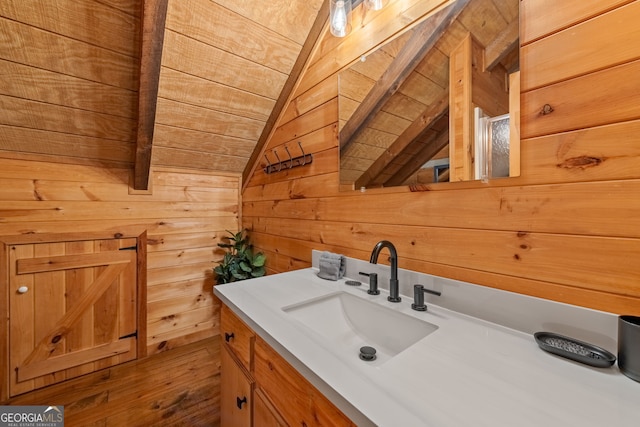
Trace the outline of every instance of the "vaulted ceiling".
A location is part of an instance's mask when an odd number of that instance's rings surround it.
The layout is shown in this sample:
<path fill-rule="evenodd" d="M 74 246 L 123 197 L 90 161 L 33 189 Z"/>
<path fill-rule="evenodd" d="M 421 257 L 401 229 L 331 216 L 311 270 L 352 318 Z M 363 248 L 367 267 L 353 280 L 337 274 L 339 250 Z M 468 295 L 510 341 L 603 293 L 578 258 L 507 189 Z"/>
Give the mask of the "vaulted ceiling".
<path fill-rule="evenodd" d="M 143 156 L 150 156 L 150 165 L 233 172 L 243 172 L 267 125 L 275 120 L 281 94 L 301 67 L 300 54 L 311 31 L 318 32 L 327 17 L 318 17 L 324 0 L 273 0 L 262 2 L 244 0 L 1 0 L 0 8 L 0 155 L 7 156 L 135 168 L 138 176 Z M 142 7 L 150 14 L 154 19 L 145 21 Z M 153 26 L 162 19 L 165 24 L 154 32 Z M 154 78 L 154 55 L 158 60 Z"/>
<path fill-rule="evenodd" d="M 324 0 L 77 0 L 1 0 L 0 8 L 0 156 L 131 168 L 134 172 L 133 186 L 138 190 L 147 188 L 149 172 L 154 166 L 187 168 L 222 172 L 245 173 L 255 161 L 317 39 L 321 34 L 328 15 L 328 2 Z M 459 28 L 470 22 L 483 22 L 483 14 L 471 9 L 462 13 L 456 24 Z M 404 157 L 419 166 L 415 152 Z M 370 111 L 363 115 L 372 118 L 376 114 Z M 404 145 L 410 148 L 417 144 L 408 141 Z M 382 155 L 369 159 L 370 165 Z M 429 126 L 441 125 L 436 119 Z M 421 141 L 414 150 L 423 149 Z M 425 135 L 424 125 L 418 135 Z M 437 104 L 433 99 L 425 104 Z"/>

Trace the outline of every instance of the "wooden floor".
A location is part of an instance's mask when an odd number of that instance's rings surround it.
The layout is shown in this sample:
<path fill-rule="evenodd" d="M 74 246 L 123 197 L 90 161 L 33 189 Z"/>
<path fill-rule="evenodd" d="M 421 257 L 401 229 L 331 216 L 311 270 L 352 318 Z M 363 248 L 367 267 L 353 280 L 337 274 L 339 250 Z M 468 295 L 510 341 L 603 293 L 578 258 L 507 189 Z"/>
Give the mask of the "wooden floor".
<path fill-rule="evenodd" d="M 220 343 L 219 336 L 163 352 L 140 361 L 130 362 L 16 397 L 2 404 L 21 405 L 64 405 L 66 427 L 106 426 L 218 426 L 220 418 Z"/>

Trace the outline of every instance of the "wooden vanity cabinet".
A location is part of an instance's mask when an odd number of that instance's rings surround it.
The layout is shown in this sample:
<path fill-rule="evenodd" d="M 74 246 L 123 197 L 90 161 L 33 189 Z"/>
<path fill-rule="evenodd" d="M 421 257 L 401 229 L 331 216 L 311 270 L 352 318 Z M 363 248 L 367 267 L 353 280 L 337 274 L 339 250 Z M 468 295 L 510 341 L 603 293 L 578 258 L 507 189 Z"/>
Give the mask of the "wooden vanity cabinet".
<path fill-rule="evenodd" d="M 254 379 L 251 374 L 252 368 L 252 358 L 255 335 L 252 330 L 233 314 L 229 308 L 223 305 L 221 309 L 221 334 L 223 341 L 223 350 L 221 354 L 221 427 L 249 427 L 253 425 L 252 416 Z"/>
<path fill-rule="evenodd" d="M 227 306 L 223 305 L 221 309 L 221 330 L 224 350 L 221 357 L 221 427 L 255 426 L 260 427 L 301 426 L 309 427 L 318 426 L 356 426 L 347 417 L 293 367 L 231 311 Z"/>
<path fill-rule="evenodd" d="M 248 427 L 252 425 L 252 411 L 251 411 L 253 387 L 254 383 L 250 375 L 245 372 L 240 364 L 236 362 L 228 349 L 221 351 L 221 426 Z"/>
<path fill-rule="evenodd" d="M 257 336 L 254 350 L 255 364 L 254 374 L 258 386 L 269 398 L 284 420 L 290 425 L 311 427 L 322 426 L 355 426 L 355 424 L 334 405 L 292 366 L 261 338 Z"/>

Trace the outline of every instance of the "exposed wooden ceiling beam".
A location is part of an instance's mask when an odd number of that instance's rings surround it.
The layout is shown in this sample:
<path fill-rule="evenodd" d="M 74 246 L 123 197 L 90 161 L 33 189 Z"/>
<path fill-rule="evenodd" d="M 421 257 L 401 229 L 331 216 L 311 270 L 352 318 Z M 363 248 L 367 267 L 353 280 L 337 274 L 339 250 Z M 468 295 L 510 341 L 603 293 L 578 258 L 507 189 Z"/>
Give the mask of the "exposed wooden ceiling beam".
<path fill-rule="evenodd" d="M 411 124 L 407 128 L 359 178 L 355 181 L 354 188 L 366 187 L 380 175 L 395 158 L 399 155 L 428 128 L 444 114 L 448 110 L 449 98 L 449 92 L 445 89 L 434 103 L 428 106 L 422 114 Z"/>
<path fill-rule="evenodd" d="M 449 131 L 448 127 L 446 127 L 430 141 L 424 147 L 418 154 L 413 156 L 410 161 L 405 164 L 399 171 L 387 180 L 384 184 L 385 187 L 402 185 L 408 178 L 422 167 L 425 163 L 431 159 L 447 145 L 449 141 Z"/>
<path fill-rule="evenodd" d="M 153 138 L 161 62 L 168 0 L 142 0 L 141 36 L 141 48 L 139 84 L 137 136 L 134 170 L 134 181 L 133 186 L 135 190 L 148 190 L 152 155 Z"/>
<path fill-rule="evenodd" d="M 424 58 L 466 6 L 470 0 L 460 0 L 437 13 L 414 28 L 412 35 L 403 48 L 363 101 L 340 131 L 340 145 L 342 149 L 349 144 L 353 137 L 366 127 L 368 123 L 381 109 L 389 98 L 396 93 L 415 68 Z"/>
<path fill-rule="evenodd" d="M 507 56 L 510 52 L 519 47 L 519 24 L 518 19 L 514 19 L 485 49 L 485 70 L 490 71 Z"/>
<path fill-rule="evenodd" d="M 265 149 L 266 144 L 273 132 L 278 119 L 289 102 L 298 80 L 304 70 L 318 40 L 328 19 L 329 13 L 329 0 L 325 0 L 319 10 L 315 20 L 292 69 L 274 106 L 255 147 L 243 172 L 243 189 L 246 188 L 249 178 L 258 166 Z"/>

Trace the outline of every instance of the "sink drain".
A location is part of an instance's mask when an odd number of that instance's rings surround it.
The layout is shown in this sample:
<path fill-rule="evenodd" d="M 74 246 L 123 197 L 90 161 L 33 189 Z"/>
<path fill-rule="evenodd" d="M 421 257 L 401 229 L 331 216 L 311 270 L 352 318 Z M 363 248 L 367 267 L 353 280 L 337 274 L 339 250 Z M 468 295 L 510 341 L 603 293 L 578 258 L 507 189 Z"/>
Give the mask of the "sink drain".
<path fill-rule="evenodd" d="M 372 361 L 376 359 L 376 349 L 372 347 L 368 346 L 364 346 L 360 348 L 360 352 L 359 356 L 361 360 L 368 361 Z"/>

